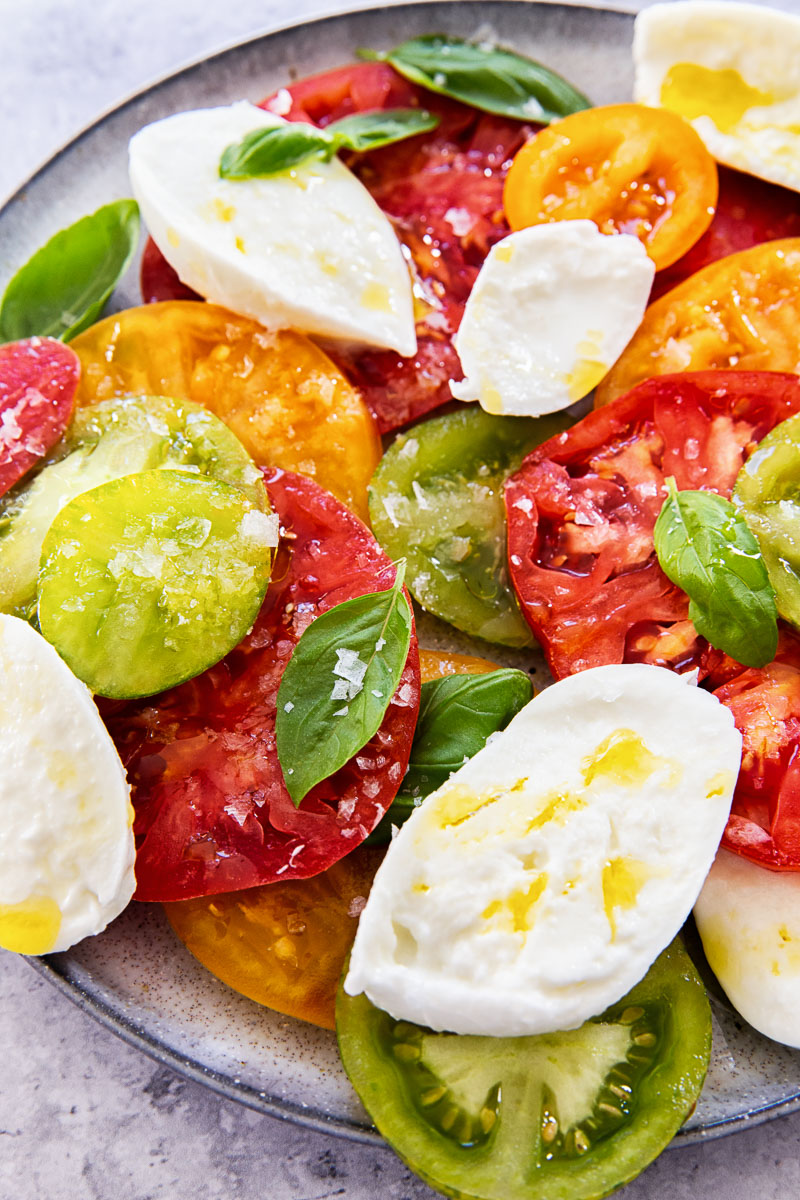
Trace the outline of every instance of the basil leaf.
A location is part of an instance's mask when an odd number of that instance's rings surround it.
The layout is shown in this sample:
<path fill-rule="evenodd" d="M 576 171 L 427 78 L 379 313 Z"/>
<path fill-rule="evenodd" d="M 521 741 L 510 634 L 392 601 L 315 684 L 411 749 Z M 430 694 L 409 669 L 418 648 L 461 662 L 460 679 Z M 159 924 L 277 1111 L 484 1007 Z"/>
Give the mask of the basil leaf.
<path fill-rule="evenodd" d="M 325 131 L 332 134 L 338 147 L 358 152 L 362 152 L 381 147 L 436 128 L 440 119 L 422 108 L 398 108 L 365 113 L 358 113 L 332 122 Z"/>
<path fill-rule="evenodd" d="M 481 110 L 517 119 L 545 123 L 592 106 L 591 102 L 563 78 L 535 61 L 501 48 L 438 34 L 432 34 L 410 39 L 387 53 L 359 50 L 359 57 L 385 60 L 401 74 L 420 86 L 467 103 Z"/>
<path fill-rule="evenodd" d="M 773 659 L 777 649 L 778 634 L 775 595 L 757 542 L 740 513 L 732 503 L 710 491 L 677 491 L 674 478 L 667 479 L 668 493 L 654 527 L 654 542 L 659 563 L 670 580 L 684 590 L 690 598 L 689 615 L 699 633 L 713 645 L 746 666 L 761 667 Z"/>
<path fill-rule="evenodd" d="M 219 177 L 236 180 L 278 174 L 311 159 L 330 160 L 336 151 L 336 144 L 328 132 L 302 122 L 291 122 L 271 127 L 258 129 L 244 136 L 239 142 L 231 144 L 224 150 L 220 162 Z"/>
<path fill-rule="evenodd" d="M 397 688 L 409 651 L 412 622 L 410 607 L 402 591 L 404 565 L 400 563 L 392 588 L 345 601 L 317 617 L 301 635 L 282 677 L 277 697 L 276 738 L 278 755 L 289 794 L 297 806 L 312 787 L 338 770 L 374 736 L 381 724 L 390 700 Z"/>
<path fill-rule="evenodd" d="M 48 336 L 68 341 L 97 320 L 112 291 L 128 267 L 138 245 L 139 229 L 139 211 L 135 200 L 125 199 L 108 204 L 54 235 L 12 278 L 0 303 L 0 342 L 20 340 L 32 336 Z"/>
<path fill-rule="evenodd" d="M 533 698 L 533 688 L 528 675 L 519 670 L 499 669 L 493 672 L 477 675 L 453 675 L 423 684 L 419 716 L 408 769 L 399 792 L 387 813 L 368 839 L 373 844 L 384 844 L 391 840 L 391 826 L 402 824 L 425 798 L 439 787 L 469 759 L 484 747 L 490 735 L 505 728 L 513 717 Z"/>

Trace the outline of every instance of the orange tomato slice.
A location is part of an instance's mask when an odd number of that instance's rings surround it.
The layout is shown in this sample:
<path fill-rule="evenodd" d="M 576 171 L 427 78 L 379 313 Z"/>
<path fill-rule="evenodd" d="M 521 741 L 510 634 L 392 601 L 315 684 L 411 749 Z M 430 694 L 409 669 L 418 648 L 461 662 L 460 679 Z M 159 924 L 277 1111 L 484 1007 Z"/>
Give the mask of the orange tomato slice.
<path fill-rule="evenodd" d="M 718 192 L 717 165 L 694 129 L 676 113 L 634 104 L 620 104 L 584 110 L 556 122 L 534 135 L 515 156 L 504 186 L 504 209 L 512 231 L 551 221 L 592 219 L 604 234 L 631 233 L 640 239 L 659 270 L 675 262 L 700 238 L 712 220 Z"/>
<path fill-rule="evenodd" d="M 764 243 L 713 262 L 650 305 L 636 334 L 595 392 L 595 407 L 606 405 L 644 380 L 662 374 L 720 368 L 800 373 L 800 287 L 800 238 L 790 238 Z"/>
<path fill-rule="evenodd" d="M 326 871 L 308 880 L 280 882 L 235 892 L 163 904 L 173 930 L 192 954 L 212 973 L 235 990 L 269 1008 L 333 1030 L 335 997 L 341 973 L 355 935 L 358 917 L 384 853 L 384 847 L 360 846 Z M 422 678 L 426 680 L 457 673 L 482 673 L 496 669 L 494 662 L 469 656 L 436 651 L 421 651 Z"/>
<path fill-rule="evenodd" d="M 227 423 L 259 465 L 280 467 L 310 476 L 366 520 L 368 515 L 366 488 L 382 452 L 375 422 L 360 395 L 323 351 L 306 337 L 293 331 L 269 332 L 256 323 L 217 306 L 187 301 L 169 301 L 126 310 L 103 320 L 73 340 L 72 346 L 82 362 L 82 377 L 77 396 L 79 406 L 129 394 L 160 394 L 201 403 Z"/>

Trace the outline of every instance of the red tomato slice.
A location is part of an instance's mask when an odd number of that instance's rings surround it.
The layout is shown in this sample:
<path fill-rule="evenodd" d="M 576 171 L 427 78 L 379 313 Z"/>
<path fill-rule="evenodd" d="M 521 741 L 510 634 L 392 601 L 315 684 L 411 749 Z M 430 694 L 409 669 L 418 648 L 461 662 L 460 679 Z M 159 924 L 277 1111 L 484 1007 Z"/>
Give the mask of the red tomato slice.
<path fill-rule="evenodd" d="M 800 411 L 800 377 L 767 372 L 709 371 L 652 378 L 534 450 L 506 485 L 510 571 L 524 614 L 544 649 L 556 679 L 599 664 L 646 661 L 682 669 L 699 666 L 703 675 L 722 669 L 724 657 L 709 649 L 688 618 L 688 598 L 660 571 L 653 545 L 653 528 L 665 495 L 664 478 L 674 475 L 679 489 L 705 489 L 729 497 L 738 471 L 756 444 L 779 422 Z"/>
<path fill-rule="evenodd" d="M 271 504 L 280 516 L 283 536 L 264 605 L 252 632 L 220 663 L 197 678 L 160 696 L 114 708 L 106 720 L 132 782 L 135 813 L 137 899 L 167 901 L 242 889 L 274 881 L 307 878 L 321 872 L 360 843 L 379 821 L 396 793 L 407 767 L 419 703 L 420 671 L 415 637 L 400 684 L 377 734 L 346 766 L 314 788 L 296 809 L 287 792 L 277 758 L 274 728 L 277 692 L 285 664 L 301 634 L 316 615 L 349 598 L 389 587 L 395 570 L 366 527 L 335 498 L 304 477 L 276 470 L 264 471 Z"/>
<path fill-rule="evenodd" d="M 783 627 L 776 660 L 761 669 L 746 669 L 713 693 L 730 709 L 743 736 L 743 758 L 732 809 L 722 843 L 728 849 L 764 866 L 778 870 L 800 870 L 800 640 L 795 633 Z"/>
<path fill-rule="evenodd" d="M 654 300 L 700 269 L 725 256 L 771 240 L 800 236 L 800 195 L 796 192 L 725 167 L 719 166 L 719 191 L 715 215 L 707 231 L 691 249 L 670 267 L 657 273 L 651 296 Z"/>
<path fill-rule="evenodd" d="M 59 441 L 72 418 L 80 375 L 80 360 L 71 349 L 58 340 L 40 337 L 28 339 L 0 346 L 0 496 L 4 495 Z"/>
<path fill-rule="evenodd" d="M 161 253 L 152 238 L 148 237 L 143 252 L 140 271 L 140 288 L 144 302 L 147 304 L 170 300 L 191 300 L 202 301 L 203 297 L 182 283 L 177 274 Z"/>

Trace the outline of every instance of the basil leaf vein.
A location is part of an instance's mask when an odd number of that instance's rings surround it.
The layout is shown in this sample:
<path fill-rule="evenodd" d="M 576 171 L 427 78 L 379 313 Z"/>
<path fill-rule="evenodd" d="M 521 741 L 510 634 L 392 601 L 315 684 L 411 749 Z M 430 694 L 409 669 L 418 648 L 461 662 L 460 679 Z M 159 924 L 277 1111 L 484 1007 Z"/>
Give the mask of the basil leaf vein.
<path fill-rule="evenodd" d="M 219 168 L 220 177 L 235 180 L 273 176 L 312 160 L 329 161 L 341 149 L 361 152 L 378 148 L 433 129 L 438 125 L 440 119 L 420 108 L 399 108 L 368 113 L 358 113 L 331 123 L 323 129 L 303 122 L 291 122 L 252 131 L 223 151 Z"/>
<path fill-rule="evenodd" d="M 19 340 L 33 336 L 48 336 L 68 341 L 96 321 L 117 283 L 129 266 L 138 244 L 139 232 L 139 211 L 135 200 L 125 199 L 108 204 L 57 233 L 29 259 L 11 279 L 0 302 L 0 342 Z"/>
<path fill-rule="evenodd" d="M 454 675 L 423 683 L 419 716 L 407 772 L 397 796 L 369 840 L 372 844 L 382 844 L 391 840 L 391 826 L 402 824 L 425 798 L 447 781 L 450 775 L 483 748 L 491 734 L 503 730 L 517 713 L 533 698 L 531 679 L 522 671 L 505 668 L 479 675 Z"/>
<path fill-rule="evenodd" d="M 455 98 L 481 110 L 515 119 L 545 123 L 592 106 L 588 98 L 555 72 L 531 59 L 502 48 L 439 34 L 431 34 L 407 40 L 389 52 L 379 53 L 369 50 L 359 50 L 359 57 L 385 61 L 411 81 L 429 90 Z"/>
<path fill-rule="evenodd" d="M 689 615 L 697 630 L 712 646 L 725 652 L 745 666 L 761 667 L 773 659 L 777 649 L 778 634 L 775 596 L 758 543 L 741 514 L 731 502 L 713 492 L 701 491 L 678 491 L 674 478 L 667 479 L 668 493 L 654 527 L 654 540 L 657 557 L 664 573 L 690 597 Z"/>
<path fill-rule="evenodd" d="M 277 751 L 287 788 L 296 807 L 315 785 L 339 769 L 376 734 L 400 680 L 410 647 L 412 620 L 410 607 L 402 591 L 405 564 L 400 563 L 392 588 L 347 600 L 317 617 L 302 634 L 282 676 L 277 698 L 276 731 Z"/>

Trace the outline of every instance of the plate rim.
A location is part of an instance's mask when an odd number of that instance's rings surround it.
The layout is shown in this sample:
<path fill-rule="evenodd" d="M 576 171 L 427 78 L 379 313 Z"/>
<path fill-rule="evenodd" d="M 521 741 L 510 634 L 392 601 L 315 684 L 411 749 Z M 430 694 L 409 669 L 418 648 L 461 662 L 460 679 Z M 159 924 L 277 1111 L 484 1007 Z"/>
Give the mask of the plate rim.
<path fill-rule="evenodd" d="M 385 1139 L 372 1127 L 267 1093 L 205 1065 L 152 1036 L 107 1003 L 99 993 L 92 993 L 62 967 L 58 955 L 24 956 L 31 968 L 80 1009 L 121 1039 L 156 1062 L 228 1099 L 261 1113 L 309 1129 L 375 1147 L 387 1147 Z M 0 198 L 0 222 L 8 208 L 24 199 L 24 192 L 100 126 L 129 107 L 193 71 L 264 40 L 313 27 L 318 29 L 349 18 L 414 8 L 444 8 L 446 0 L 394 0 L 382 5 L 372 1 L 337 11 L 270 26 L 222 44 L 150 79 L 98 112 L 57 147 L 29 175 L 8 194 Z M 731 1117 L 723 1117 L 691 1129 L 680 1128 L 667 1149 L 695 1145 L 762 1124 L 800 1110 L 800 1084 L 794 1094 Z M 482 18 L 495 6 L 545 7 L 599 13 L 633 20 L 637 13 L 604 0 L 587 3 L 579 0 L 476 0 L 459 0 L 459 4 L 471 4 Z"/>

